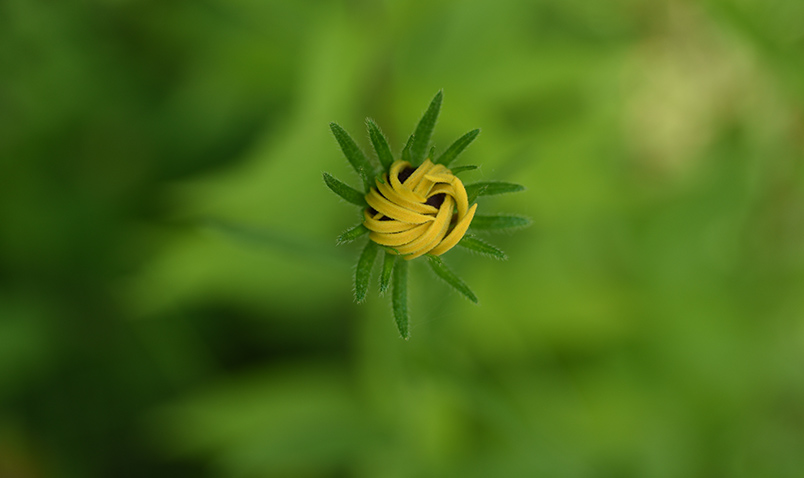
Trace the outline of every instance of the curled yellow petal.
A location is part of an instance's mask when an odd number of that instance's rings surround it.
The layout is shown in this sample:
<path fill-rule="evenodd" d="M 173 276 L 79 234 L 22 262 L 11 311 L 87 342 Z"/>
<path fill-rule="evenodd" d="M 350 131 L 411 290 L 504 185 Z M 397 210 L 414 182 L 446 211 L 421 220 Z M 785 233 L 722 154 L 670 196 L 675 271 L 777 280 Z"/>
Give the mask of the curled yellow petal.
<path fill-rule="evenodd" d="M 370 192 L 366 195 L 366 200 L 369 205 L 377 211 L 394 220 L 412 224 L 419 224 L 433 220 L 432 216 L 420 214 L 409 210 L 395 203 L 384 197 L 378 192 L 376 188 L 372 188 Z"/>
<path fill-rule="evenodd" d="M 430 254 L 438 256 L 446 252 L 456 245 L 465 234 L 473 218 L 478 204 L 474 204 L 468 211 L 465 217 L 460 220 L 448 235 L 435 247 L 430 252 Z"/>
<path fill-rule="evenodd" d="M 370 207 L 364 211 L 364 226 L 370 230 L 369 238 L 381 245 L 390 247 L 408 260 L 427 254 L 440 255 L 452 248 L 465 234 L 474 216 L 477 205 L 469 207 L 467 193 L 461 181 L 451 171 L 441 164 L 433 164 L 428 158 L 423 164 L 414 170 L 409 162 L 397 161 L 392 164 L 388 173 L 380 179 L 366 196 L 366 200 Z"/>

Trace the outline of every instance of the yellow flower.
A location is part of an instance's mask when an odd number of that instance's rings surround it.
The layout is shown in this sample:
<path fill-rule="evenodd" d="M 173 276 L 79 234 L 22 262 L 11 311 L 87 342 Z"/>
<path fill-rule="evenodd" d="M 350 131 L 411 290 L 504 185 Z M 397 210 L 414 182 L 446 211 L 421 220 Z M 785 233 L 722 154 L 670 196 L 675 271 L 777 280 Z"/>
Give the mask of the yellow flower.
<path fill-rule="evenodd" d="M 395 161 L 382 177 L 375 180 L 375 185 L 365 197 L 369 207 L 364 212 L 364 225 L 370 232 L 369 236 L 372 241 L 388 247 L 408 260 L 427 254 L 438 256 L 445 253 L 457 244 L 465 234 L 475 214 L 477 203 L 469 207 L 467 194 L 463 184 L 445 165 L 433 163 L 428 159 L 415 170 L 407 161 Z"/>
<path fill-rule="evenodd" d="M 368 234 L 369 238 L 360 254 L 355 270 L 355 300 L 359 303 L 365 300 L 378 254 L 383 251 L 382 267 L 380 277 L 380 294 L 391 289 L 393 313 L 401 336 L 409 339 L 407 296 L 408 282 L 408 261 L 427 254 L 426 261 L 436 275 L 476 305 L 479 301 L 470 288 L 438 257 L 457 245 L 499 260 L 508 259 L 504 252 L 479 238 L 465 234 L 472 223 L 472 229 L 491 232 L 511 230 L 529 225 L 530 221 L 525 217 L 509 214 L 476 215 L 477 204 L 470 205 L 477 197 L 510 193 L 525 190 L 521 185 L 498 181 L 483 181 L 465 185 L 453 174 L 478 168 L 472 165 L 457 166 L 452 171 L 448 167 L 478 135 L 481 130 L 473 129 L 456 140 L 436 158 L 430 139 L 440 110 L 443 93 L 438 91 L 396 161 L 386 138 L 372 119 L 366 119 L 369 135 L 378 161 L 373 161 L 365 155 L 351 136 L 338 124 L 330 122 L 330 128 L 346 158 L 362 180 L 364 189 L 358 190 L 323 172 L 324 182 L 334 193 L 363 210 L 363 221 L 340 235 L 337 240 L 338 244 L 348 243 Z"/>

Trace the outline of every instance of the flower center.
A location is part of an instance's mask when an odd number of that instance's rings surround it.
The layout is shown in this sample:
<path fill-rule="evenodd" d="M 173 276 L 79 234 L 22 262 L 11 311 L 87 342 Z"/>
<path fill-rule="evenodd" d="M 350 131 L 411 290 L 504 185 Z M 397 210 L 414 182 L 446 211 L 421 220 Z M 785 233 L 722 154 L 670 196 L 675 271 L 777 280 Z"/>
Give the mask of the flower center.
<path fill-rule="evenodd" d="M 409 260 L 424 254 L 441 255 L 456 245 L 465 234 L 474 216 L 477 205 L 469 206 L 466 191 L 462 183 L 451 171 L 441 164 L 434 164 L 428 159 L 415 169 L 406 161 L 395 161 L 387 173 L 375 181 L 375 185 L 365 197 L 370 207 L 364 211 L 364 224 L 370 231 L 370 239 L 388 248 Z"/>

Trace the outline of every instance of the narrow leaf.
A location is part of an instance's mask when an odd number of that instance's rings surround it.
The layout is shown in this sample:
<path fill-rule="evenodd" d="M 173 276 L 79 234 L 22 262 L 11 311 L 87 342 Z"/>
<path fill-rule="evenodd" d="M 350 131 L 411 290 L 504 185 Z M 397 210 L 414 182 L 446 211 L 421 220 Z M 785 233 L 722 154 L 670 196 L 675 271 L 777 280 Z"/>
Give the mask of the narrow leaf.
<path fill-rule="evenodd" d="M 467 146 L 473 142 L 475 138 L 479 135 L 481 129 L 476 129 L 467 133 L 454 142 L 451 146 L 440 155 L 438 159 L 434 161 L 437 164 L 442 164 L 446 166 L 449 166 Z"/>
<path fill-rule="evenodd" d="M 518 184 L 499 181 L 484 181 L 466 185 L 466 190 L 470 203 L 479 196 L 497 195 L 516 192 L 525 190 L 524 186 Z"/>
<path fill-rule="evenodd" d="M 439 91 L 435 96 L 418 124 L 414 133 L 414 137 L 411 148 L 412 166 L 418 166 L 423 162 L 429 145 L 433 130 L 439 114 L 443 96 L 443 91 Z"/>
<path fill-rule="evenodd" d="M 369 240 L 362 252 L 357 265 L 355 277 L 355 300 L 359 303 L 365 300 L 366 295 L 370 279 L 372 268 L 379 248 L 378 244 L 373 241 Z"/>
<path fill-rule="evenodd" d="M 344 199 L 349 202 L 362 207 L 366 207 L 367 205 L 364 196 L 364 194 L 347 185 L 324 171 L 323 177 L 326 184 L 331 190 Z"/>
<path fill-rule="evenodd" d="M 460 166 L 452 168 L 451 169 L 451 170 L 453 174 L 457 174 L 465 171 L 478 169 L 478 166 L 474 165 L 466 165 L 464 166 Z"/>
<path fill-rule="evenodd" d="M 365 234 L 369 232 L 369 231 L 362 223 L 346 231 L 340 235 L 337 239 L 337 244 L 339 245 L 354 241 L 355 240 Z"/>
<path fill-rule="evenodd" d="M 439 257 L 428 255 L 428 262 L 435 273 L 442 279 L 474 303 L 477 304 L 478 300 L 474 293 L 469 288 L 457 275 L 453 273 Z"/>
<path fill-rule="evenodd" d="M 413 140 L 414 136 L 412 135 L 411 135 L 405 145 L 403 149 L 401 154 L 401 158 L 403 161 L 410 162 L 412 161 L 410 150 Z"/>
<path fill-rule="evenodd" d="M 396 255 L 391 252 L 386 250 L 380 279 L 380 288 L 379 290 L 380 294 L 384 294 L 387 290 L 390 284 L 392 271 L 394 267 L 396 260 L 397 255 Z"/>
<path fill-rule="evenodd" d="M 434 144 L 430 149 L 428 154 L 426 158 L 431 160 L 431 162 L 434 158 L 436 148 Z"/>
<path fill-rule="evenodd" d="M 512 214 L 480 215 L 475 214 L 469 228 L 476 230 L 491 231 L 508 231 L 526 227 L 531 224 L 531 220 L 526 217 Z"/>
<path fill-rule="evenodd" d="M 330 127 L 344 154 L 350 163 L 363 180 L 366 192 L 372 185 L 371 180 L 374 175 L 374 168 L 356 143 L 346 131 L 340 126 L 333 122 Z"/>
<path fill-rule="evenodd" d="M 392 302 L 392 306 L 395 319 L 399 332 L 404 339 L 409 339 L 409 326 L 407 300 L 408 271 L 408 262 L 400 259 L 393 269 Z"/>
<path fill-rule="evenodd" d="M 507 256 L 503 251 L 492 245 L 473 236 L 465 236 L 460 241 L 458 245 L 486 256 L 500 260 L 507 260 Z"/>
<path fill-rule="evenodd" d="M 467 190 L 467 200 L 469 204 L 470 204 L 474 203 L 478 196 L 479 196 L 484 193 L 486 187 L 481 185 L 481 186 L 477 188 L 473 188 L 473 190 Z"/>
<path fill-rule="evenodd" d="M 373 120 L 368 117 L 366 121 L 369 132 L 369 135 L 380 162 L 384 169 L 388 170 L 393 162 L 393 156 L 386 138 Z"/>

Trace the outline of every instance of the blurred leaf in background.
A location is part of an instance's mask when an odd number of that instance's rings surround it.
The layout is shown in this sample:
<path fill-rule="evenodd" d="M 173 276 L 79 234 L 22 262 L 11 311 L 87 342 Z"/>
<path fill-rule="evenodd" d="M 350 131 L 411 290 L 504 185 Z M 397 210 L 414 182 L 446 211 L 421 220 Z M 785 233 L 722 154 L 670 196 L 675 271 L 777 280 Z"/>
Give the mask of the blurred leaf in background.
<path fill-rule="evenodd" d="M 225 2 L 88 1 L 54 2 L 7 0 L 0 11 L 0 476 L 348 476 L 797 477 L 804 468 L 804 206 L 804 3 L 793 0 L 611 1 L 564 0 Z M 371 296 L 359 309 L 352 301 L 350 266 L 360 251 L 357 245 L 336 246 L 332 239 L 361 218 L 333 200 L 321 172 L 358 184 L 326 126 L 335 119 L 349 131 L 360 131 L 367 115 L 377 120 L 392 145 L 402 145 L 428 97 L 443 87 L 445 104 L 433 140 L 441 151 L 470 127 L 484 130 L 460 162 L 483 167 L 462 173 L 469 183 L 497 179 L 526 185 L 526 193 L 479 198 L 479 214 L 519 210 L 534 220 L 534 227 L 496 242 L 514 261 L 469 261 L 470 250 L 450 251 L 449 262 L 483 300 L 477 308 L 434 279 L 427 266 L 410 268 L 414 340 L 399 341 L 385 301 Z M 370 151 L 369 137 L 355 137 L 364 151 Z"/>

